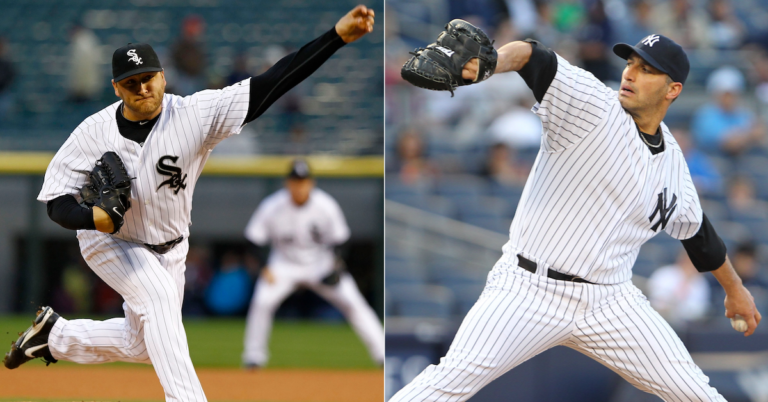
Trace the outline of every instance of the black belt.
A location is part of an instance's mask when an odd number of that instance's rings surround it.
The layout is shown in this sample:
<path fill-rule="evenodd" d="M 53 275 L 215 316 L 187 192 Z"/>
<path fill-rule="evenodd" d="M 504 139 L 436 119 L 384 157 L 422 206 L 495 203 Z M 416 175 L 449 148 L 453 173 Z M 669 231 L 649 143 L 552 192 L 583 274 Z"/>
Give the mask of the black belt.
<path fill-rule="evenodd" d="M 158 245 L 144 244 L 151 250 L 158 254 L 164 254 L 168 252 L 175 247 L 175 246 L 183 241 L 183 236 L 181 236 L 174 240 Z"/>
<path fill-rule="evenodd" d="M 566 281 L 570 281 L 580 283 L 586 283 L 593 284 L 593 283 L 579 277 L 558 272 L 548 268 L 547 276 L 552 279 Z M 537 270 L 537 264 L 534 262 L 524 257 L 520 254 L 518 254 L 518 266 L 530 272 L 535 274 Z"/>

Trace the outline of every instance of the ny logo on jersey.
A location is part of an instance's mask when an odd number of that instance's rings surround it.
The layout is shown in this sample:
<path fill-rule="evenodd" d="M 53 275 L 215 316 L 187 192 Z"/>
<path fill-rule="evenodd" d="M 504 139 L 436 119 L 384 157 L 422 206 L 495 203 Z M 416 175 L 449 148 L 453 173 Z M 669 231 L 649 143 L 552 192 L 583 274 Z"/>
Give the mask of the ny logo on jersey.
<path fill-rule="evenodd" d="M 649 218 L 649 222 L 653 222 L 654 219 L 657 213 L 659 213 L 659 221 L 650 228 L 655 232 L 656 232 L 659 226 L 664 230 L 669 219 L 676 207 L 676 202 L 677 198 L 674 192 L 669 206 L 667 206 L 667 188 L 665 187 L 662 192 L 658 194 L 658 201 L 655 209 Z"/>
<path fill-rule="evenodd" d="M 136 63 L 136 65 L 143 64 L 142 59 L 136 54 L 136 50 L 134 49 L 130 49 L 127 53 L 128 56 L 132 56 L 129 59 L 129 61 L 132 61 Z"/>
<path fill-rule="evenodd" d="M 642 43 L 650 47 L 652 47 L 655 43 L 659 41 L 660 39 L 658 35 L 653 34 L 648 36 L 642 40 Z"/>
<path fill-rule="evenodd" d="M 161 157 L 157 163 L 156 168 L 157 172 L 162 175 L 169 176 L 171 177 L 164 181 L 157 187 L 157 191 L 163 186 L 167 184 L 171 190 L 175 189 L 174 194 L 178 194 L 181 189 L 186 189 L 186 182 L 187 174 L 182 174 L 182 169 L 176 166 L 164 163 L 168 161 L 175 163 L 180 158 L 177 156 L 166 155 Z"/>

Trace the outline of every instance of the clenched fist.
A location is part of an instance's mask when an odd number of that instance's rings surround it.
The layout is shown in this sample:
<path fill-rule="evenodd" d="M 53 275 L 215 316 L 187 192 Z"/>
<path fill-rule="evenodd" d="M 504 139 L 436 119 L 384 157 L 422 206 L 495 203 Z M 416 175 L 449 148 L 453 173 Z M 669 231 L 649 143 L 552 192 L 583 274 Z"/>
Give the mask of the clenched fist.
<path fill-rule="evenodd" d="M 462 79 L 470 80 L 474 82 L 477 81 L 479 70 L 479 62 L 477 58 L 473 58 L 465 64 L 462 70 Z"/>
<path fill-rule="evenodd" d="M 336 31 L 345 43 L 350 43 L 355 41 L 373 30 L 374 22 L 374 11 L 363 5 L 358 5 L 339 20 L 335 26 Z"/>

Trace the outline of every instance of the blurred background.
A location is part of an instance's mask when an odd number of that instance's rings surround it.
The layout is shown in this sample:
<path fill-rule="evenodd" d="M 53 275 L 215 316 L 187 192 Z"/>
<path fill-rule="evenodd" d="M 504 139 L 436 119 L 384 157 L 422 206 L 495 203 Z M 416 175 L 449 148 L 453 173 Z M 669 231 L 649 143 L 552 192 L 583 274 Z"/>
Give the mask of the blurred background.
<path fill-rule="evenodd" d="M 682 147 L 705 211 L 726 244 L 730 258 L 763 313 L 768 311 L 768 130 L 768 1 L 758 0 L 387 0 L 385 89 L 386 97 L 386 320 L 387 342 L 386 389 L 387 399 L 428 365 L 443 357 L 460 322 L 481 293 L 488 272 L 499 257 L 524 184 L 539 149 L 541 124 L 530 109 L 536 101 L 518 74 L 496 75 L 485 84 L 458 88 L 455 99 L 447 92 L 432 92 L 413 87 L 400 79 L 400 69 L 413 49 L 432 43 L 447 21 L 459 17 L 482 27 L 498 46 L 529 37 L 538 39 L 575 65 L 585 68 L 614 89 L 618 86 L 624 62 L 610 51 L 615 42 L 635 44 L 650 33 L 666 35 L 685 47 L 692 69 L 682 94 L 663 119 Z M 662 233 L 643 246 L 634 268 L 634 282 L 649 298 L 652 304 L 673 326 L 711 382 L 730 401 L 768 401 L 768 331 L 763 324 L 750 339 L 732 330 L 724 316 L 723 291 L 711 274 L 697 274 L 679 242 Z M 639 391 L 601 365 L 574 351 L 559 346 L 516 368 L 478 393 L 472 401 L 496 401 L 514 396 L 515 401 L 657 401 L 661 399 Z"/>
<path fill-rule="evenodd" d="M 121 297 L 95 276 L 81 258 L 74 232 L 59 227 L 47 217 L 44 204 L 35 201 L 49 160 L 76 126 L 86 117 L 117 101 L 110 83 L 112 52 L 129 42 L 148 42 L 155 48 L 166 71 L 169 93 L 188 95 L 206 88 L 221 88 L 262 72 L 283 57 L 331 28 L 358 0 L 256 2 L 245 0 L 143 0 L 107 1 L 0 0 L 0 231 L 0 325 L 4 345 L 28 324 L 29 312 L 48 304 L 65 317 L 98 317 L 122 316 Z M 188 333 L 196 364 L 239 366 L 245 314 L 257 273 L 264 263 L 243 236 L 245 225 L 262 199 L 282 187 L 292 156 L 306 156 L 321 188 L 338 200 L 353 233 L 341 252 L 366 299 L 383 317 L 383 0 L 372 0 L 364 3 L 378 14 L 374 32 L 340 50 L 313 75 L 284 96 L 256 121 L 215 149 L 197 185 L 194 203 L 183 312 L 194 333 Z M 271 366 L 376 368 L 337 310 L 310 292 L 299 292 L 285 302 L 277 314 L 278 321 L 273 339 L 278 343 Z M 324 353 L 312 354 L 293 346 L 303 341 Z M 222 296 L 241 295 L 228 303 L 222 308 Z M 215 348 L 227 343 L 226 352 Z"/>

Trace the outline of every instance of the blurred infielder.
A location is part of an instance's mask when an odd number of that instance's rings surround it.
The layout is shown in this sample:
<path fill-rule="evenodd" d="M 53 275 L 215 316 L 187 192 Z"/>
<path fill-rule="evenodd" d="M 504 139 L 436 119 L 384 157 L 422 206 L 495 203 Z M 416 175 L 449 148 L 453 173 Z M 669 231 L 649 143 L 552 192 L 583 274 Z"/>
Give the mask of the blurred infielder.
<path fill-rule="evenodd" d="M 299 287 L 307 287 L 337 307 L 348 320 L 367 348 L 373 360 L 380 364 L 384 362 L 384 333 L 382 325 L 375 313 L 360 293 L 352 276 L 339 267 L 333 248 L 347 241 L 350 234 L 344 215 L 337 202 L 327 193 L 315 187 L 308 164 L 300 159 L 294 161 L 284 188 L 264 199 L 253 215 L 245 230 L 245 237 L 258 246 L 272 245 L 267 263 L 257 284 L 248 314 L 243 359 L 244 366 L 251 368 L 264 366 L 268 359 L 268 342 L 274 313 L 283 301 Z"/>
<path fill-rule="evenodd" d="M 93 115 L 79 125 L 56 154 L 48 167 L 39 200 L 46 202 L 50 218 L 67 229 L 76 229 L 82 255 L 93 271 L 124 298 L 125 317 L 102 321 L 62 319 L 48 307 L 43 308 L 30 328 L 18 339 L 4 360 L 5 367 L 12 369 L 34 358 L 42 357 L 49 362 L 64 360 L 87 364 L 117 361 L 150 363 L 154 366 L 168 401 L 205 401 L 206 397 L 191 362 L 181 314 L 192 196 L 196 182 L 211 151 L 221 140 L 239 132 L 245 124 L 257 118 L 277 99 L 312 73 L 345 44 L 358 39 L 373 29 L 374 13 L 363 6 L 358 6 L 340 19 L 334 28 L 278 62 L 265 73 L 220 90 L 205 90 L 186 97 L 165 94 L 164 74 L 156 54 L 148 44 L 130 44 L 115 51 L 112 63 L 114 92 L 121 100 Z M 79 205 L 76 195 L 81 195 L 86 207 Z"/>
<path fill-rule="evenodd" d="M 681 47 L 662 35 L 649 35 L 636 45 L 616 44 L 613 52 L 627 61 L 618 93 L 534 40 L 512 42 L 498 49 L 498 61 L 485 34 L 465 21 L 453 20 L 435 43 L 419 51 L 403 68 L 403 77 L 428 88 L 430 83 L 413 77 L 436 77 L 434 89 L 450 89 L 486 79 L 494 72 L 517 71 L 529 86 L 538 102 L 532 109 L 543 121 L 541 148 L 523 192 L 502 256 L 488 275 L 486 287 L 462 323 L 447 354 L 438 365 L 429 366 L 390 401 L 465 401 L 498 376 L 557 344 L 570 347 L 602 363 L 640 389 L 670 401 L 724 401 L 695 363 L 679 338 L 631 282 L 632 269 L 641 245 L 663 230 L 681 241 L 699 272 L 711 271 L 726 291 L 726 317 L 743 316 L 748 326 L 745 336 L 752 334 L 762 318 L 727 258 L 725 246 L 703 213 L 681 150 L 662 119 L 671 103 L 680 95 L 689 70 L 688 58 Z M 448 65 L 451 75 L 438 72 L 439 65 Z"/>

